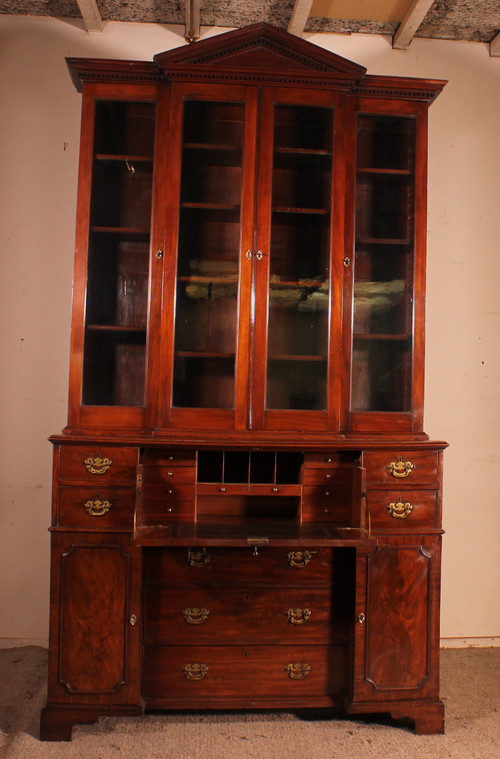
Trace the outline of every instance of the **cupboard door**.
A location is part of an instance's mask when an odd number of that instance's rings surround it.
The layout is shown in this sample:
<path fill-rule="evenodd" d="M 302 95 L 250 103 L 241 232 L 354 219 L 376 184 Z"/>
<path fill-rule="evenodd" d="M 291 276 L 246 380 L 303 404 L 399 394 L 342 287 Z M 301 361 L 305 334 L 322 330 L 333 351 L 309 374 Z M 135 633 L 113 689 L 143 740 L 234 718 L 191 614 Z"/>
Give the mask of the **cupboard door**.
<path fill-rule="evenodd" d="M 353 701 L 365 701 L 406 700 L 424 697 L 431 698 L 438 695 L 440 536 L 399 536 L 399 538 L 380 538 L 376 551 L 366 557 L 358 556 L 355 643 L 354 686 Z"/>
<path fill-rule="evenodd" d="M 160 89 L 146 86 L 140 94 L 134 87 L 89 85 L 84 91 L 76 250 L 72 361 L 70 383 L 70 424 L 103 424 L 108 426 L 125 423 L 138 428 L 146 424 L 150 393 L 146 372 L 148 347 L 150 342 L 149 323 L 155 313 L 149 311 L 148 302 L 153 286 L 150 270 L 150 251 L 156 241 L 153 207 L 155 136 L 159 113 Z"/>
<path fill-rule="evenodd" d="M 343 277 L 338 265 L 343 247 L 343 221 L 341 204 L 334 199 L 342 196 L 344 171 L 340 163 L 342 152 L 342 118 L 335 94 L 322 92 L 286 91 L 278 89 L 265 90 L 262 105 L 257 222 L 257 249 L 255 265 L 256 297 L 252 427 L 257 428 L 280 429 L 338 429 L 337 364 L 340 360 L 340 283 Z"/>
<path fill-rule="evenodd" d="M 110 534 L 91 535 L 61 533 L 52 535 L 52 569 L 53 577 L 51 631 L 51 658 L 49 670 L 49 702 L 70 704 L 137 704 L 139 699 L 139 663 L 140 643 L 139 620 L 140 576 L 140 550 L 129 545 L 129 537 Z"/>
<path fill-rule="evenodd" d="M 166 235 L 167 306 L 164 310 L 164 335 L 173 335 L 165 357 L 161 406 L 161 423 L 170 426 L 196 427 L 205 426 L 223 428 L 246 427 L 248 400 L 248 381 L 253 222 L 256 133 L 256 89 L 237 86 L 173 85 L 170 133 L 169 175 L 166 179 L 168 218 L 174 220 Z"/>
<path fill-rule="evenodd" d="M 351 426 L 354 431 L 383 430 L 420 431 L 422 424 L 422 398 L 423 364 L 417 358 L 423 355 L 423 302 L 425 255 L 426 112 L 422 106 L 365 102 L 357 114 L 356 141 L 356 195 L 351 386 Z"/>

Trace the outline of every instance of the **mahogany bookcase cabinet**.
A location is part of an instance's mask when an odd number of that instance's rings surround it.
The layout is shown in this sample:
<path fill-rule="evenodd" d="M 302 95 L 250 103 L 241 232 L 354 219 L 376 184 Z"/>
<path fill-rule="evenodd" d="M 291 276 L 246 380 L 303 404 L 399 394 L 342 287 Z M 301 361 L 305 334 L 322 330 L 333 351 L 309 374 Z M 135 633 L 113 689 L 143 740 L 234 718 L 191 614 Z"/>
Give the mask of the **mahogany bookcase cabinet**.
<path fill-rule="evenodd" d="M 138 715 L 149 709 L 227 709 L 331 707 L 349 714 L 385 713 L 414 721 L 417 733 L 443 732 L 444 716 L 438 690 L 442 453 L 446 443 L 430 441 L 423 431 L 427 109 L 445 82 L 367 75 L 363 67 L 263 23 L 161 53 L 150 62 L 69 58 L 69 68 L 83 99 L 71 352 L 68 427 L 51 439 L 54 449 L 49 686 L 41 723 L 42 740 L 69 740 L 74 723 L 95 721 L 100 715 Z"/>

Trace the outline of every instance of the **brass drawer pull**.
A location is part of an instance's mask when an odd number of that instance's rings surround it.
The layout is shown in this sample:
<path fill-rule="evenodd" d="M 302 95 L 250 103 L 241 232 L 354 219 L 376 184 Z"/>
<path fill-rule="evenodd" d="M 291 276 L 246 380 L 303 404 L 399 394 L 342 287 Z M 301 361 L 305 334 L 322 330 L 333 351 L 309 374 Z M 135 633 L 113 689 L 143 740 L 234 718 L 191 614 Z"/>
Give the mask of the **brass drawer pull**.
<path fill-rule="evenodd" d="M 297 608 L 295 609 L 291 608 L 287 610 L 286 614 L 290 623 L 296 625 L 302 625 L 307 622 L 311 615 L 311 611 L 308 609 L 303 609 Z"/>
<path fill-rule="evenodd" d="M 389 503 L 386 507 L 391 517 L 396 518 L 403 519 L 407 517 L 412 512 L 413 508 L 412 504 L 408 502 L 402 502 L 399 497 L 397 502 Z"/>
<path fill-rule="evenodd" d="M 312 557 L 312 553 L 306 550 L 307 551 L 294 551 L 288 553 L 288 562 L 291 567 L 305 567 L 310 561 Z"/>
<path fill-rule="evenodd" d="M 199 663 L 191 663 L 183 666 L 183 671 L 187 680 L 201 680 L 207 675 L 208 671 L 208 665 Z"/>
<path fill-rule="evenodd" d="M 195 608 L 187 608 L 183 611 L 183 615 L 187 623 L 194 625 L 199 625 L 205 622 L 209 614 L 209 610 L 204 608 L 193 607 Z"/>
<path fill-rule="evenodd" d="M 211 559 L 211 555 L 207 552 L 205 548 L 195 549 L 189 548 L 188 550 L 187 559 L 190 566 L 195 567 L 205 567 L 209 563 Z"/>
<path fill-rule="evenodd" d="M 108 458 L 102 458 L 99 451 L 95 457 L 89 457 L 83 462 L 87 470 L 90 474 L 98 475 L 102 475 L 106 473 L 110 468 L 112 464 L 112 460 Z"/>
<path fill-rule="evenodd" d="M 398 461 L 390 463 L 387 468 L 391 472 L 394 477 L 399 478 L 404 478 L 409 476 L 411 472 L 416 466 L 410 461 L 402 462 L 402 456 L 400 456 Z"/>
<path fill-rule="evenodd" d="M 303 679 L 309 674 L 311 670 L 311 666 L 306 663 L 289 663 L 285 669 L 291 679 Z"/>
<path fill-rule="evenodd" d="M 84 506 L 88 513 L 92 516 L 102 516 L 109 512 L 112 505 L 110 501 L 100 499 L 100 495 L 98 493 L 94 500 L 90 500 L 85 503 Z"/>

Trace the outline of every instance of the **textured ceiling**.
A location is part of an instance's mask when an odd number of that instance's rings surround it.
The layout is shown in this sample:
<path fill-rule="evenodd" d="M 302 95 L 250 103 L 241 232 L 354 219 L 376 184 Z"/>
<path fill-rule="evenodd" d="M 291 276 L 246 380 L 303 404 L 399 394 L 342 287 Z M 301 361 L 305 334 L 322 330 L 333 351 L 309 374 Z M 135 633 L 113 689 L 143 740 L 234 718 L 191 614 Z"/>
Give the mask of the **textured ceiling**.
<path fill-rule="evenodd" d="M 411 0 L 314 0 L 305 28 L 305 32 L 370 33 L 394 35 L 402 19 L 398 19 L 398 11 L 411 5 Z M 500 0 L 435 0 L 417 29 L 415 36 L 430 38 L 490 42 L 500 33 Z M 201 0 L 200 19 L 201 26 L 240 27 L 250 24 L 263 21 L 284 29 L 288 27 L 295 0 Z M 103 21 L 116 21 L 170 24 L 185 24 L 185 0 L 97 0 L 97 7 Z M 0 13 L 7 14 L 78 18 L 82 15 L 77 0 L 0 0 Z M 352 18 L 347 17 L 349 6 L 352 10 Z M 393 10 L 384 14 L 384 6 Z M 328 12 L 329 16 L 317 14 Z M 364 12 L 369 17 L 363 18 Z"/>

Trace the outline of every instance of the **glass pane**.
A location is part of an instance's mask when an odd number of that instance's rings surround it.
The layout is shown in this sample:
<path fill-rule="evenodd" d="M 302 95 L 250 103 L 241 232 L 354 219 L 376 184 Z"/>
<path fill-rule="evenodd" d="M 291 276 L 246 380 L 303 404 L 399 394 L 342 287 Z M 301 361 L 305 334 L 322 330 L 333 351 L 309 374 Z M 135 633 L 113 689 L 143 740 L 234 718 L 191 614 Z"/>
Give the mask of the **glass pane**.
<path fill-rule="evenodd" d="M 155 104 L 115 101 L 97 101 L 96 106 L 91 202 L 82 402 L 86 405 L 117 405 L 144 406 L 147 308 L 149 278 L 149 240 L 151 217 L 155 116 Z"/>
<path fill-rule="evenodd" d="M 244 104 L 202 101 L 186 101 L 184 108 L 183 145 L 176 304 L 173 404 L 179 407 L 234 408 L 235 396 L 234 390 L 237 325 L 243 142 Z"/>
<path fill-rule="evenodd" d="M 368 411 L 411 411 L 412 322 L 414 247 L 414 160 L 415 122 L 414 118 L 366 115 L 358 117 L 357 149 L 356 238 L 354 291 L 352 409 Z"/>
<path fill-rule="evenodd" d="M 266 406 L 271 409 L 325 410 L 326 405 L 329 305 L 329 268 L 332 159 L 333 111 L 328 108 L 283 105 L 275 108 L 271 238 L 269 284 L 267 387 Z"/>

